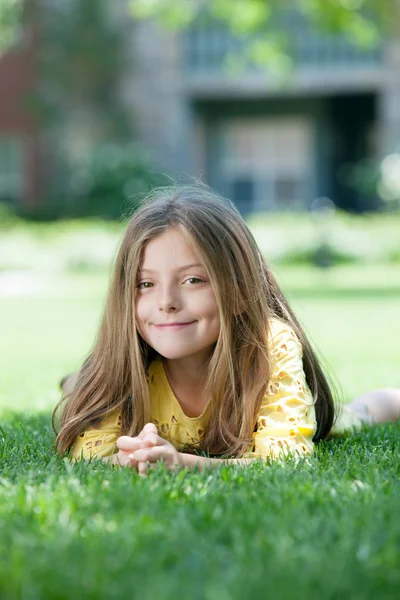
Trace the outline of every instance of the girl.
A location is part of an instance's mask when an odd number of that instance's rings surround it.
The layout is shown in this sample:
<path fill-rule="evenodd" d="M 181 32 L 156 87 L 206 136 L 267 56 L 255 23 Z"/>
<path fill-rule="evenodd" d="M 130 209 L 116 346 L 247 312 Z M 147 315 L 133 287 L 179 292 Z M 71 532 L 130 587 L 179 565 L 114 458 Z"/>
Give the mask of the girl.
<path fill-rule="evenodd" d="M 131 218 L 118 255 L 100 329 L 93 349 L 77 375 L 64 380 L 64 395 L 53 413 L 53 429 L 57 409 L 64 401 L 56 447 L 62 453 L 69 451 L 74 459 L 97 457 L 112 463 L 135 468 L 142 476 L 161 459 L 169 469 L 179 466 L 211 467 L 222 463 L 221 458 L 232 457 L 226 462 L 244 464 L 258 457 L 277 457 L 289 453 L 305 456 L 311 453 L 315 444 L 332 432 L 339 432 L 365 422 L 384 421 L 400 417 L 400 392 L 387 391 L 383 414 L 376 414 L 376 397 L 360 399 L 334 423 L 335 409 L 330 388 L 314 352 L 261 254 L 251 233 L 233 204 L 221 198 L 201 184 L 155 191 Z"/>

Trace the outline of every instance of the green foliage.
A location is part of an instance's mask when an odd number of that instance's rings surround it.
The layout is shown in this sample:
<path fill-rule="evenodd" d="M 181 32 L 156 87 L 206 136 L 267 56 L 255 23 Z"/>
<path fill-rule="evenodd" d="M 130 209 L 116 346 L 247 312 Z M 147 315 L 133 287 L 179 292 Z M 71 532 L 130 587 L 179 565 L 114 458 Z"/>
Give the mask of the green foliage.
<path fill-rule="evenodd" d="M 22 0 L 1 0 L 0 5 L 0 55 L 9 48 L 18 42 L 18 36 L 22 28 L 24 12 L 23 9 L 23 4 Z"/>
<path fill-rule="evenodd" d="M 238 0 L 234 1 L 226 0 L 215 0 L 209 3 L 210 14 L 219 21 L 228 21 L 233 32 L 239 35 L 248 33 L 259 29 L 261 23 L 267 23 L 271 15 L 272 8 L 271 4 L 262 0 Z"/>
<path fill-rule="evenodd" d="M 288 33 L 287 20 L 293 16 L 295 10 L 298 16 L 306 20 L 310 27 L 310 34 L 317 33 L 342 36 L 351 43 L 368 51 L 379 46 L 383 36 L 395 32 L 400 22 L 400 0 L 389 0 L 385 2 L 378 0 L 303 0 L 299 2 L 275 0 L 202 0 L 173 0 L 135 0 L 130 3 L 132 14 L 137 18 L 152 18 L 176 28 L 188 27 L 204 19 L 205 14 L 230 29 L 235 36 L 246 38 L 246 45 L 240 56 L 231 56 L 229 62 L 240 65 L 246 56 L 248 62 L 256 66 L 268 66 L 276 77 L 284 77 L 291 68 L 292 50 L 292 41 Z"/>
<path fill-rule="evenodd" d="M 8 232 L 18 226 L 17 238 L 23 230 L 26 235 L 19 248 L 19 259 L 27 252 L 27 256 L 33 251 L 29 239 L 32 233 L 36 244 L 39 240 L 35 233 L 41 230 L 27 224 L 31 221 L 46 222 L 61 219 L 99 218 L 117 220 L 131 215 L 145 195 L 152 189 L 166 184 L 171 181 L 166 176 L 156 171 L 144 151 L 135 144 L 120 145 L 116 144 L 104 144 L 96 149 L 89 157 L 70 169 L 70 173 L 61 197 L 55 194 L 43 199 L 39 206 L 22 205 L 17 207 L 0 202 L 0 230 Z M 101 231 L 104 227 L 104 222 L 93 222 L 87 229 L 87 234 L 93 238 L 95 229 L 102 235 Z M 76 223 L 72 226 L 75 231 L 82 231 L 82 241 L 85 236 L 83 232 L 85 225 Z M 55 239 L 60 231 L 64 231 L 65 227 L 54 224 Z M 82 257 L 82 263 L 88 263 L 85 250 Z M 5 267 L 4 261 L 0 260 L 0 269 Z M 34 254 L 32 263 L 39 257 Z M 98 260 L 94 259 L 94 265 L 98 264 Z M 62 264 L 64 259 L 59 256 Z"/>
<path fill-rule="evenodd" d="M 254 215 L 247 220 L 256 240 L 268 261 L 274 264 L 313 265 L 322 244 L 327 245 L 331 264 L 374 265 L 392 265 L 395 269 L 400 260 L 400 213 L 384 214 L 353 215 L 339 212 L 327 223 L 315 222 L 308 213 L 279 214 L 271 213 Z M 20 269 L 37 270 L 75 270 L 79 267 L 89 270 L 107 269 L 116 246 L 123 232 L 123 223 L 105 221 L 96 218 L 77 220 L 65 219 L 51 223 L 34 223 L 18 219 L 12 216 L 0 221 L 2 232 L 0 239 L 0 270 Z M 86 169 L 73 179 L 76 197 L 69 214 L 88 208 L 98 215 L 129 215 L 143 191 L 154 185 L 164 183 L 164 177 L 145 169 L 137 180 L 133 179 L 133 188 L 126 188 L 125 184 L 133 174 L 126 172 L 124 167 L 122 177 L 113 176 L 110 181 L 100 173 L 92 180 L 83 178 Z M 93 186 L 84 189 L 99 190 L 99 197 L 92 191 L 89 207 L 82 186 Z M 83 208 L 79 206 L 79 201 L 83 202 Z M 101 199 L 97 207 L 97 197 Z M 100 182 L 94 186 L 94 181 Z"/>
<path fill-rule="evenodd" d="M 271 19 L 276 12 L 291 10 L 294 4 L 297 10 L 310 21 L 315 31 L 322 31 L 345 35 L 351 41 L 365 48 L 371 48 L 378 44 L 383 32 L 397 30 L 400 22 L 400 0 L 340 0 L 301 0 L 295 3 L 291 0 L 130 0 L 125 0 L 135 18 L 154 18 L 173 28 L 184 28 L 189 26 L 207 9 L 214 18 L 228 25 L 235 34 L 246 35 L 262 31 L 271 24 Z M 0 4 L 0 48 L 6 49 L 15 41 L 17 32 L 23 22 L 23 0 L 2 0 Z M 52 2 L 50 7 L 58 13 L 60 23 L 64 24 L 68 11 L 64 10 L 68 3 L 63 3 L 63 13 Z M 282 35 L 285 31 L 285 26 L 275 24 Z M 90 5 L 90 1 L 78 2 L 82 7 Z M 110 55 L 102 55 L 108 63 Z M 60 33 L 63 38 L 64 33 L 61 27 Z M 68 0 L 71 7 L 74 0 Z M 72 55 L 76 54 L 71 47 Z"/>
<path fill-rule="evenodd" d="M 320 0 L 303 0 L 299 4 L 299 8 L 315 27 L 313 28 L 327 31 L 333 33 L 342 33 L 351 41 L 366 49 L 377 46 L 379 42 L 381 29 L 386 22 L 386 13 L 385 8 L 382 3 L 372 2 L 368 0 L 343 0 L 339 2 L 335 0 L 322 1 Z M 398 0 L 394 0 L 394 5 Z"/>
<path fill-rule="evenodd" d="M 21 222 L 15 212 L 15 207 L 10 203 L 0 202 L 0 231 L 4 230 L 8 231 Z"/>
<path fill-rule="evenodd" d="M 172 0 L 132 0 L 130 4 L 133 15 L 138 18 L 157 18 L 179 27 L 195 20 L 206 10 L 215 18 L 228 24 L 235 33 L 253 33 L 265 28 L 274 14 L 290 11 L 294 8 L 313 23 L 316 29 L 345 34 L 352 40 L 367 46 L 376 45 L 381 29 L 385 27 L 390 28 L 396 27 L 396 17 L 400 17 L 400 4 L 398 0 L 389 0 L 385 2 L 377 0 L 301 0 L 297 3 L 292 0 L 220 0 Z"/>
<path fill-rule="evenodd" d="M 284 215 L 271 214 L 253 215 L 248 220 L 256 240 L 267 259 L 276 264 L 318 264 L 321 260 L 329 265 L 346 264 L 370 264 L 384 262 L 398 263 L 400 253 L 400 239 L 398 233 L 400 225 L 400 213 L 386 214 L 371 213 L 360 216 L 337 211 L 333 215 L 325 219 L 320 219 L 305 213 L 301 214 L 291 213 Z"/>
<path fill-rule="evenodd" d="M 44 87 L 41 99 L 50 118 L 56 113 L 65 118 L 65 109 L 69 110 L 87 105 L 109 124 L 111 115 L 120 126 L 122 131 L 126 124 L 115 93 L 126 64 L 125 47 L 125 30 L 118 21 L 110 12 L 109 3 L 105 0 L 65 0 L 56 3 L 51 0 L 42 0 L 42 9 L 40 15 L 40 28 L 37 35 L 37 64 Z"/>
<path fill-rule="evenodd" d="M 165 184 L 167 178 L 153 171 L 150 162 L 142 150 L 133 144 L 122 146 L 108 144 L 98 149 L 92 155 L 87 162 L 77 165 L 71 174 L 70 187 L 70 200 L 65 208 L 64 215 L 74 217 L 93 216 L 111 219 L 117 219 L 126 214 L 131 214 L 141 200 L 153 187 Z"/>

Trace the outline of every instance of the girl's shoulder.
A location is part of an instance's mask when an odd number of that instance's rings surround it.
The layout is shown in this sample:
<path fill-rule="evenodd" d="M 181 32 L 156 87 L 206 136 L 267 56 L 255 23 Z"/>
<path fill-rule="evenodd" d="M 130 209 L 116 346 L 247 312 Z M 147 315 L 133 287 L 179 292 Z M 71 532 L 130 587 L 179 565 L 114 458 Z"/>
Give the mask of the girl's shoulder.
<path fill-rule="evenodd" d="M 291 354 L 299 355 L 301 358 L 303 354 L 302 345 L 297 335 L 291 325 L 276 317 L 269 318 L 267 337 L 268 348 L 272 355 L 278 358 L 282 358 Z"/>
<path fill-rule="evenodd" d="M 298 339 L 296 334 L 291 325 L 277 317 L 274 316 L 269 319 L 268 324 L 268 336 L 269 340 L 273 340 L 274 338 L 282 336 L 286 336 L 292 338 L 298 342 Z"/>

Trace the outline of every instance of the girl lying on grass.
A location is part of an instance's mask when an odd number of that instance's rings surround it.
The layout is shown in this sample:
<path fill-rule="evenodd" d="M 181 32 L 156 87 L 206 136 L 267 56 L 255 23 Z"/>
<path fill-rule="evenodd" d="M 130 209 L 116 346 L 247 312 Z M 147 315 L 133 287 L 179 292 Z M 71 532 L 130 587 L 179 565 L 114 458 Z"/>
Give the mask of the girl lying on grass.
<path fill-rule="evenodd" d="M 251 233 L 234 206 L 202 185 L 164 189 L 154 193 L 131 218 L 118 255 L 101 325 L 92 351 L 77 374 L 64 379 L 64 394 L 53 414 L 53 428 L 57 409 L 64 403 L 56 446 L 61 453 L 69 451 L 74 459 L 96 457 L 118 465 L 132 467 L 143 476 L 159 461 L 163 461 L 167 469 L 183 466 L 213 467 L 223 462 L 245 464 L 257 457 L 275 458 L 288 454 L 306 456 L 311 454 L 316 443 L 328 436 L 370 423 L 400 418 L 400 390 L 382 390 L 353 401 L 337 415 L 330 388 L 314 352 L 261 254 Z"/>

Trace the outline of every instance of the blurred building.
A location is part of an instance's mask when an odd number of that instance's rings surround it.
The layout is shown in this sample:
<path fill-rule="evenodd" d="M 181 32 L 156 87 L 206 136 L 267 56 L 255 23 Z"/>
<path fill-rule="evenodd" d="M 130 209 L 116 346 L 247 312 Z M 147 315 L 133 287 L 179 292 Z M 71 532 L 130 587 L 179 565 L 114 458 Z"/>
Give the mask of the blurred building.
<path fill-rule="evenodd" d="M 121 94 L 141 143 L 151 154 L 155 167 L 175 176 L 186 174 L 200 177 L 212 186 L 234 200 L 243 213 L 273 209 L 307 209 L 316 197 L 327 196 L 339 206 L 351 210 L 361 210 L 373 207 L 374 199 L 363 184 L 362 178 L 368 178 L 368 169 L 382 157 L 396 150 L 400 142 L 400 42 L 386 42 L 373 51 L 361 51 L 345 40 L 312 33 L 302 19 L 294 18 L 288 23 L 295 52 L 296 67 L 283 87 L 259 69 L 249 68 L 235 73 L 226 68 L 226 60 L 232 50 L 237 52 L 239 41 L 219 25 L 197 26 L 184 33 L 173 34 L 147 22 L 132 22 L 128 44 L 132 67 L 121 82 Z M 0 197 L 11 197 L 26 203 L 38 202 L 45 189 L 39 146 L 34 127 L 26 115 L 25 98 L 33 76 L 29 49 L 0 58 Z"/>
<path fill-rule="evenodd" d="M 27 30 L 21 35 L 17 47 L 13 49 L 7 54 L 0 56 L 0 200 L 15 202 L 22 202 L 28 205 L 34 205 L 39 202 L 45 185 L 42 176 L 43 164 L 41 158 L 40 141 L 41 133 L 38 129 L 35 118 L 30 109 L 30 99 L 37 82 L 37 78 L 34 66 L 34 38 L 32 30 Z"/>
<path fill-rule="evenodd" d="M 297 67 L 283 87 L 279 87 L 260 70 L 250 69 L 234 74 L 225 67 L 229 52 L 237 51 L 238 43 L 222 26 L 194 27 L 186 35 L 175 37 L 157 31 L 149 24 L 139 25 L 132 39 L 137 68 L 126 87 L 126 97 L 132 99 L 133 110 L 142 116 L 139 122 L 141 137 L 168 171 L 202 175 L 207 182 L 233 199 L 244 212 L 291 207 L 308 207 L 316 197 L 328 196 L 339 206 L 359 211 L 375 200 L 369 194 L 351 186 L 354 179 L 380 158 L 394 151 L 400 143 L 400 43 L 394 40 L 373 51 L 361 51 L 345 40 L 316 34 L 310 31 L 303 20 L 295 17 L 290 23 Z"/>

